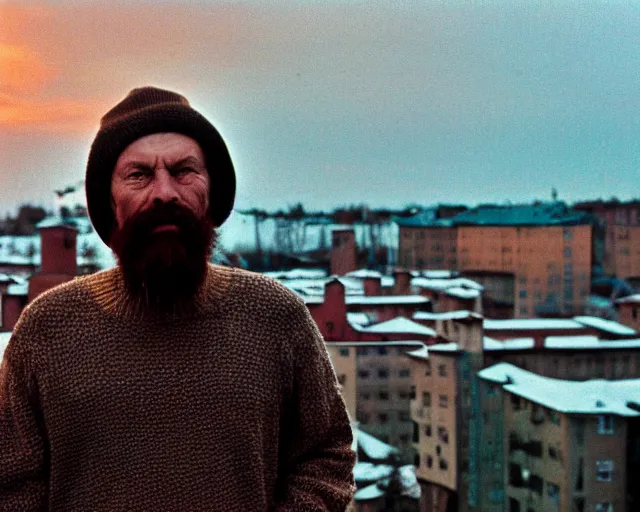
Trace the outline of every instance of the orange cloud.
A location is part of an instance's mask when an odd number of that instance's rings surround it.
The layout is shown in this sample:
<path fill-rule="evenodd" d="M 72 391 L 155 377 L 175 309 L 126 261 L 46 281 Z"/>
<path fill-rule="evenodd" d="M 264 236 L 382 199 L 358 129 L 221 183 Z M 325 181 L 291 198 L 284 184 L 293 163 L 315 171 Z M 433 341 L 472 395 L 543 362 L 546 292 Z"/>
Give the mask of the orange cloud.
<path fill-rule="evenodd" d="M 79 132 L 94 129 L 104 107 L 102 105 L 93 104 L 85 101 L 73 100 L 63 98 L 47 99 L 35 99 L 0 92 L 0 130 L 12 132 L 31 132 L 35 131 L 55 133 L 66 132 Z"/>
<path fill-rule="evenodd" d="M 0 43 L 0 91 L 17 93 L 34 92 L 40 91 L 56 74 L 54 69 L 42 62 L 36 53 L 23 46 Z"/>

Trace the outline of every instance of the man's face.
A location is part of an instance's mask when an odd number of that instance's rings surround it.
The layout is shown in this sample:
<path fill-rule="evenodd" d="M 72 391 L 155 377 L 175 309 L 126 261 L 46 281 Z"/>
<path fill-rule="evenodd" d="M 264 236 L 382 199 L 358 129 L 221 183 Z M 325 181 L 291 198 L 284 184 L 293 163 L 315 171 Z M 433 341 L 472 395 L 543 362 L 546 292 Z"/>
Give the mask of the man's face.
<path fill-rule="evenodd" d="M 111 190 L 114 212 L 118 228 L 122 228 L 127 221 L 159 204 L 166 203 L 173 203 L 188 210 L 198 219 L 202 219 L 208 213 L 210 180 L 207 170 L 204 155 L 199 145 L 192 139 L 184 135 L 175 133 L 157 133 L 140 138 L 128 146 L 118 158 L 112 177 Z M 175 225 L 158 226 L 158 231 L 176 229 Z"/>
<path fill-rule="evenodd" d="M 215 239 L 215 231 L 208 214 L 210 182 L 202 150 L 194 140 L 176 133 L 160 133 L 141 138 L 128 146 L 118 159 L 112 178 L 111 191 L 116 224 L 110 243 L 118 258 L 128 291 L 146 306 L 162 312 L 175 311 L 178 307 L 188 305 L 204 280 L 208 261 Z"/>

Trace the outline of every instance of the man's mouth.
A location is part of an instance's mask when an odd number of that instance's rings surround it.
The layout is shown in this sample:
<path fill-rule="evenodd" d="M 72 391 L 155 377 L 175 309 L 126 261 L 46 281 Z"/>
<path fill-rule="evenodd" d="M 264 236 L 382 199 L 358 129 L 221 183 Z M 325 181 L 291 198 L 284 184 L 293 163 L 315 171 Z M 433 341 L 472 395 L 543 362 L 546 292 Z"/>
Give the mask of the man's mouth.
<path fill-rule="evenodd" d="M 167 232 L 178 232 L 178 227 L 174 224 L 169 223 L 165 224 L 162 224 L 154 228 L 152 232 L 154 234 L 162 233 Z"/>

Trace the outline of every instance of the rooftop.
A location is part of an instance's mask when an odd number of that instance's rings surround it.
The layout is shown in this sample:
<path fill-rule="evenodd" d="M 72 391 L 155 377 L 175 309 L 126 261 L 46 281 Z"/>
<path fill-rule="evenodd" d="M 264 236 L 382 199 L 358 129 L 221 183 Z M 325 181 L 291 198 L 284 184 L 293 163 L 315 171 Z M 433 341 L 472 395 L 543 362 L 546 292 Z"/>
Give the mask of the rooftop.
<path fill-rule="evenodd" d="M 436 332 L 430 328 L 404 317 L 397 317 L 387 321 L 364 327 L 355 323 L 351 325 L 357 331 L 365 333 L 398 334 L 412 334 L 428 336 L 437 336 Z"/>
<path fill-rule="evenodd" d="M 477 374 L 482 379 L 502 385 L 503 389 L 511 393 L 554 410 L 568 414 L 608 414 L 631 417 L 640 416 L 637 404 L 640 404 L 640 379 L 618 380 L 607 380 L 597 379 L 585 381 L 571 381 L 544 377 L 507 363 L 499 363 L 482 370 Z"/>
<path fill-rule="evenodd" d="M 570 319 L 544 318 L 526 318 L 522 319 L 485 319 L 483 324 L 485 331 L 498 330 L 544 330 L 567 329 L 586 329 L 585 325 L 574 320 Z"/>

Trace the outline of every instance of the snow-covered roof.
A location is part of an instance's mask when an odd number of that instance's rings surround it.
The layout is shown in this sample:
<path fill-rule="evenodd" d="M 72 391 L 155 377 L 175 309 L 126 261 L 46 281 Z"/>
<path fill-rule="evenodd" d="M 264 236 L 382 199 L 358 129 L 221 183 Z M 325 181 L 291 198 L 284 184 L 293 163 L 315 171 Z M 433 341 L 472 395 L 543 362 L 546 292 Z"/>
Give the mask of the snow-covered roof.
<path fill-rule="evenodd" d="M 505 340 L 496 340 L 487 336 L 483 337 L 483 344 L 484 350 L 490 351 L 511 350 L 526 350 L 533 349 L 535 345 L 535 342 L 533 338 L 517 338 Z"/>
<path fill-rule="evenodd" d="M 357 428 L 354 431 L 357 438 L 358 447 L 371 459 L 382 461 L 387 459 L 393 454 L 398 454 L 399 450 L 392 446 Z"/>
<path fill-rule="evenodd" d="M 485 318 L 483 325 L 485 331 L 492 330 L 523 330 L 528 329 L 532 330 L 573 329 L 585 329 L 584 325 L 574 320 L 570 319 L 542 318 L 505 319 L 489 319 Z"/>
<path fill-rule="evenodd" d="M 634 294 L 629 296 L 621 298 L 616 300 L 617 303 L 640 303 L 640 294 Z"/>
<path fill-rule="evenodd" d="M 471 289 L 481 291 L 484 289 L 482 285 L 470 279 L 458 277 L 454 278 L 437 278 L 415 277 L 411 279 L 411 286 L 420 288 L 424 288 L 434 290 L 444 290 L 458 287 Z"/>
<path fill-rule="evenodd" d="M 424 342 L 417 340 L 402 340 L 398 341 L 329 341 L 325 342 L 326 345 L 331 346 L 354 347 L 361 347 L 384 346 L 391 347 L 395 346 L 402 347 L 413 347 L 420 348 L 424 346 Z"/>
<path fill-rule="evenodd" d="M 632 328 L 624 325 L 615 321 L 603 319 L 603 318 L 592 316 L 577 316 L 573 319 L 579 323 L 599 330 L 610 334 L 621 335 L 628 335 L 632 336 L 638 333 Z"/>
<path fill-rule="evenodd" d="M 358 463 L 354 469 L 354 477 L 356 482 L 360 482 L 377 481 L 377 482 L 356 491 L 354 498 L 357 501 L 365 501 L 377 499 L 383 496 L 388 485 L 393 471 L 393 467 L 389 465 L 367 465 L 367 463 Z M 398 468 L 399 476 L 401 484 L 401 494 L 412 498 L 416 500 L 420 499 L 421 494 L 421 490 L 415 474 L 415 467 L 412 465 L 406 465 Z M 375 475 L 382 475 L 377 479 L 367 478 Z M 362 468 L 358 468 L 361 464 Z M 361 477 L 367 477 L 366 479 Z"/>
<path fill-rule="evenodd" d="M 281 271 L 272 271 L 264 272 L 264 274 L 275 279 L 286 279 L 290 280 L 297 279 L 322 279 L 328 277 L 327 271 L 323 269 L 306 269 L 296 269 Z"/>
<path fill-rule="evenodd" d="M 11 337 L 12 332 L 0 332 L 0 361 L 1 361 L 5 350 Z"/>
<path fill-rule="evenodd" d="M 640 416 L 637 406 L 630 408 L 628 404 L 640 404 L 640 379 L 616 380 L 595 379 L 584 381 L 573 381 L 544 377 L 522 369 L 511 364 L 502 362 L 482 370 L 477 374 L 480 378 L 500 384 L 509 392 L 536 403 L 560 412 L 570 414 L 610 414 L 631 417 Z"/>
<path fill-rule="evenodd" d="M 369 326 L 363 327 L 357 324 L 352 324 L 352 327 L 359 332 L 368 333 L 403 334 L 415 334 L 429 336 L 437 336 L 436 332 L 432 329 L 404 317 L 396 317 L 396 318 Z"/>
<path fill-rule="evenodd" d="M 367 325 L 370 323 L 370 319 L 367 313 L 359 312 L 351 312 L 353 313 L 347 312 L 347 321 L 352 325 Z"/>
<path fill-rule="evenodd" d="M 22 283 L 12 284 L 8 286 L 6 294 L 10 296 L 20 296 L 27 295 L 29 286 L 28 282 L 24 282 Z"/>
<path fill-rule="evenodd" d="M 422 347 L 417 350 L 411 351 L 412 352 L 407 352 L 406 355 L 419 359 L 425 359 L 423 360 L 429 359 L 429 351 L 427 346 L 423 345 Z"/>
<path fill-rule="evenodd" d="M 640 348 L 640 339 L 606 340 L 599 339 L 597 336 L 547 336 L 544 341 L 544 345 L 546 349 L 577 350 L 591 350 L 595 349 L 600 350 L 623 349 L 636 349 Z"/>
<path fill-rule="evenodd" d="M 395 279 L 392 277 L 387 276 L 383 276 L 381 279 L 381 286 L 384 287 L 393 287 L 395 284 Z"/>
<path fill-rule="evenodd" d="M 444 291 L 447 295 L 466 300 L 470 299 L 474 299 L 479 297 L 481 292 L 479 290 L 460 287 L 452 287 L 448 288 Z"/>
<path fill-rule="evenodd" d="M 372 484 L 368 486 L 361 489 L 357 490 L 354 496 L 354 501 L 366 501 L 371 500 L 378 499 L 385 495 L 385 491 L 376 484 Z"/>
<path fill-rule="evenodd" d="M 459 352 L 459 344 L 451 342 L 452 343 L 439 343 L 429 346 L 429 352 Z"/>
<path fill-rule="evenodd" d="M 429 321 L 446 320 L 455 320 L 466 319 L 470 317 L 482 318 L 482 316 L 476 313 L 466 310 L 458 310 L 454 311 L 450 311 L 437 313 L 429 312 L 416 312 L 411 316 L 415 320 Z"/>
<path fill-rule="evenodd" d="M 346 296 L 345 298 L 346 304 L 371 305 L 400 304 L 406 304 L 415 305 L 426 304 L 430 302 L 428 298 L 417 295 L 401 295 L 395 296 L 392 295 L 388 296 Z"/>
<path fill-rule="evenodd" d="M 381 278 L 382 274 L 378 271 L 371 270 L 367 269 L 361 269 L 349 272 L 344 276 L 362 279 L 369 278 Z"/>

